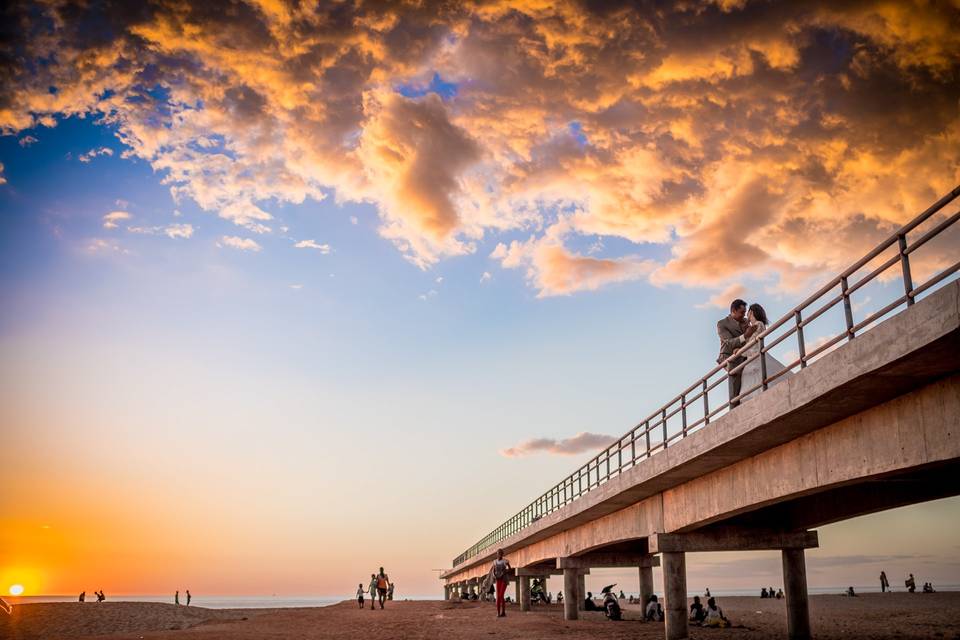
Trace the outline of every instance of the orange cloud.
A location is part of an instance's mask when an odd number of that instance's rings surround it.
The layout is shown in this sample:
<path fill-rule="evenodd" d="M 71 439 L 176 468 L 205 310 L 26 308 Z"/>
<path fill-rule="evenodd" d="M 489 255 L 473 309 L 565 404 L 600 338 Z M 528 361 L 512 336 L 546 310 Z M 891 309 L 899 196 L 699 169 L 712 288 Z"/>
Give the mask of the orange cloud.
<path fill-rule="evenodd" d="M 500 454 L 505 457 L 520 457 L 543 453 L 554 455 L 574 455 L 599 449 L 608 445 L 616 440 L 616 436 L 611 436 L 586 432 L 581 432 L 567 439 L 537 438 L 524 441 L 515 446 L 501 450 Z"/>
<path fill-rule="evenodd" d="M 960 38 L 956 3 L 868 1 L 854 4 L 730 1 L 683 3 L 649 13 L 611 2 L 596 10 L 576 2 L 403 4 L 382 11 L 358 2 L 313 6 L 253 0 L 221 6 L 161 1 L 140 12 L 120 11 L 101 3 L 67 11 L 54 2 L 14 16 L 23 27 L 5 47 L 13 58 L 47 63 L 12 67 L 0 103 L 0 132 L 12 134 L 68 116 L 93 116 L 116 128 L 125 156 L 146 159 L 175 195 L 256 233 L 271 233 L 272 204 L 325 198 L 373 202 L 380 212 L 380 232 L 421 268 L 494 241 L 503 267 L 521 266 L 540 295 L 566 294 L 633 279 L 720 289 L 745 279 L 790 288 L 845 265 L 893 226 L 908 219 L 960 181 Z M 580 236 L 617 237 L 638 246 L 651 243 L 668 246 L 672 258 L 657 266 L 635 256 L 579 255 L 563 247 Z M 424 94 L 435 74 L 456 86 L 455 95 Z M 495 236 L 507 231 L 529 233 L 528 241 L 508 243 Z M 560 214 L 566 219 L 563 240 L 548 236 Z M 89 28 L 106 14 L 109 31 Z M 943 263 L 941 254 L 927 257 L 930 270 Z"/>

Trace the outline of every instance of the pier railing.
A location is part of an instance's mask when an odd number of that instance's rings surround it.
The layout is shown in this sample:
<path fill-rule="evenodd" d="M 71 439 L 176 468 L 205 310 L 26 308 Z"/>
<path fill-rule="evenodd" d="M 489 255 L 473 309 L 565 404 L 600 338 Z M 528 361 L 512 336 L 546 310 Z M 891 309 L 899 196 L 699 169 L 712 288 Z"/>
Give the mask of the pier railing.
<path fill-rule="evenodd" d="M 708 425 L 711 420 L 735 407 L 739 401 L 756 392 L 761 392 L 791 372 L 803 368 L 844 341 L 852 340 L 902 306 L 910 306 L 922 295 L 960 271 L 960 238 L 946 238 L 945 232 L 960 220 L 960 209 L 951 214 L 940 212 L 960 198 L 960 185 L 951 191 L 805 300 L 774 322 L 725 362 L 719 364 L 562 480 L 454 559 L 455 567 L 569 504 L 618 475 L 665 449 L 673 443 Z M 869 283 L 896 278 L 897 265 L 902 281 L 902 293 L 858 320 L 855 316 L 856 308 L 850 297 Z M 731 375 L 740 375 L 746 366 L 759 358 L 761 370 L 759 382 L 722 402 L 711 403 L 710 393 L 725 383 Z M 916 251 L 935 239 L 948 242 L 945 258 L 921 263 L 923 282 L 916 282 L 911 268 L 911 259 Z M 843 309 L 843 317 L 834 333 L 821 336 L 811 344 L 805 340 L 805 332 L 816 321 L 824 322 L 828 310 Z M 774 372 L 767 372 L 768 355 L 772 349 L 791 345 L 786 364 Z"/>

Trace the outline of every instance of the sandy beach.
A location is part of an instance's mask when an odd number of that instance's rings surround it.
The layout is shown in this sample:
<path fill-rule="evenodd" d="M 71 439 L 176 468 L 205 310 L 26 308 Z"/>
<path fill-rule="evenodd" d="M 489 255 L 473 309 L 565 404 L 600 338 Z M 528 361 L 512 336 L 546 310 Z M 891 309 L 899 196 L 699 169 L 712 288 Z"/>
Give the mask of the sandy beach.
<path fill-rule="evenodd" d="M 353 601 L 322 608 L 271 609 L 208 609 L 156 603 L 63 603 L 18 605 L 11 616 L 0 616 L 0 638 L 16 640 L 135 639 L 258 640 L 262 638 L 335 639 L 374 637 L 379 639 L 442 638 L 461 640 L 492 637 L 531 640 L 561 638 L 662 639 L 662 624 L 641 622 L 637 607 L 627 606 L 623 623 L 609 622 L 599 613 L 581 613 L 582 620 L 565 623 L 560 606 L 538 607 L 525 614 L 512 604 L 505 619 L 495 619 L 492 604 L 427 601 L 391 602 L 385 611 L 358 610 Z M 819 595 L 811 597 L 811 619 L 816 639 L 960 638 L 960 624 L 955 613 L 960 605 L 960 592 L 929 594 L 870 594 L 855 598 Z M 691 628 L 691 637 L 697 640 L 747 638 L 760 640 L 785 637 L 784 602 L 750 597 L 721 598 L 720 604 L 736 627 L 722 630 Z"/>

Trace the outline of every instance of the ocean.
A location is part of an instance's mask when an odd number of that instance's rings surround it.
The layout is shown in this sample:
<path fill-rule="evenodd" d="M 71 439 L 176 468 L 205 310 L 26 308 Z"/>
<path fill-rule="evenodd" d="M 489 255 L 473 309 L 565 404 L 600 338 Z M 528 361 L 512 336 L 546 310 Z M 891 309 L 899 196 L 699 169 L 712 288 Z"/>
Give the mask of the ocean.
<path fill-rule="evenodd" d="M 191 601 L 191 606 L 220 609 L 322 607 L 348 600 L 352 601 L 355 597 L 303 596 L 241 596 L 195 595 Z M 18 597 L 4 596 L 4 600 L 11 604 L 45 603 L 52 602 L 77 602 L 78 595 L 44 595 L 40 596 L 24 596 Z M 156 602 L 173 604 L 174 600 L 173 594 L 165 595 L 112 595 L 107 591 L 107 602 Z M 407 598 L 418 600 L 438 600 L 441 596 L 418 596 Z M 96 603 L 96 596 L 88 592 L 86 601 Z M 186 596 L 181 592 L 180 601 L 183 606 L 186 602 Z"/>

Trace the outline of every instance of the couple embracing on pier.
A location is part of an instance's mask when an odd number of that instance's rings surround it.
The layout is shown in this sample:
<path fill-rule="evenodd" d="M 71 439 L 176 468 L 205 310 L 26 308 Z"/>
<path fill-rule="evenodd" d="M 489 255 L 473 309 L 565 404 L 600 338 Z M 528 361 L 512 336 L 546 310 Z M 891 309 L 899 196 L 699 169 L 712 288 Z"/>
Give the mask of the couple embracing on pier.
<path fill-rule="evenodd" d="M 767 330 L 768 319 L 765 311 L 759 303 L 748 305 L 743 299 L 736 299 L 731 302 L 729 315 L 717 322 L 717 332 L 720 342 L 720 351 L 716 363 L 723 364 L 729 373 L 728 384 L 731 410 L 742 402 L 759 394 L 762 389 L 763 373 L 759 356 L 748 362 L 749 358 L 760 352 L 760 344 L 756 339 Z M 768 379 L 777 376 L 767 384 L 774 386 L 790 374 L 776 376 L 785 369 L 784 365 L 767 352 L 763 357 L 766 364 L 766 375 Z M 740 398 L 742 387 L 752 391 Z"/>

